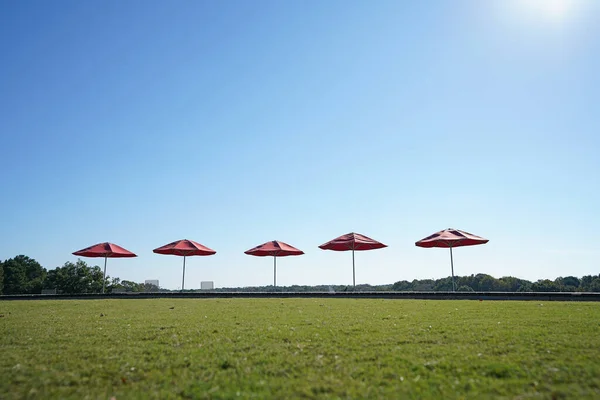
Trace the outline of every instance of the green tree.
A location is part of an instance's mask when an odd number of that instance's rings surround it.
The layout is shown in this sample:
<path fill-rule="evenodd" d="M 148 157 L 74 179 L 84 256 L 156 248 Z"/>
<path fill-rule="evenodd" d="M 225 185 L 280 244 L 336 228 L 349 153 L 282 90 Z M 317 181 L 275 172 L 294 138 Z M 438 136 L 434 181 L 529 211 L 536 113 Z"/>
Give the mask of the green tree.
<path fill-rule="evenodd" d="M 46 270 L 35 260 L 23 255 L 19 255 L 15 257 L 7 260 L 2 263 L 3 277 L 3 294 L 27 294 L 40 293 L 46 274 Z"/>
<path fill-rule="evenodd" d="M 121 281 L 121 284 L 126 291 L 131 292 L 139 292 L 143 290 L 140 286 L 142 286 L 141 285 L 135 282 L 126 280 L 122 280 L 124 281 Z"/>
<path fill-rule="evenodd" d="M 592 283 L 595 278 L 594 276 L 590 275 L 585 275 L 587 276 L 583 276 L 580 281 L 580 289 L 583 291 L 590 291 L 590 288 Z"/>
<path fill-rule="evenodd" d="M 572 276 L 568 276 L 563 278 L 563 282 L 565 286 L 569 287 L 570 286 L 575 288 L 579 288 L 580 284 L 580 280 L 576 277 Z"/>
<path fill-rule="evenodd" d="M 593 292 L 600 292 L 600 274 L 599 276 L 594 278 L 590 284 L 588 290 L 588 291 Z"/>
<path fill-rule="evenodd" d="M 4 273 L 3 262 L 0 261 L 0 295 L 4 294 L 3 293 L 3 288 L 4 286 L 3 281 Z"/>
<path fill-rule="evenodd" d="M 396 282 L 392 285 L 392 290 L 397 291 L 408 291 L 412 290 L 412 286 L 411 283 L 405 280 L 400 281 Z"/>
<path fill-rule="evenodd" d="M 432 279 L 430 279 L 418 280 L 416 279 L 412 281 L 412 290 L 417 291 L 432 291 L 436 282 Z"/>
<path fill-rule="evenodd" d="M 532 290 L 532 283 L 528 281 L 523 281 L 521 285 L 518 287 L 517 292 L 531 292 Z"/>
<path fill-rule="evenodd" d="M 539 280 L 532 284 L 531 289 L 534 292 L 556 292 L 560 291 L 560 287 L 554 282 L 550 280 L 546 279 L 542 280 Z"/>
<path fill-rule="evenodd" d="M 48 272 L 44 287 L 48 289 L 57 289 L 58 292 L 69 294 L 88 293 L 101 293 L 103 284 L 103 273 L 101 268 L 97 266 L 90 267 L 83 261 L 79 259 L 76 263 L 66 262 L 64 265 Z M 110 283 L 110 279 L 107 275 L 106 280 L 107 285 Z"/>
<path fill-rule="evenodd" d="M 528 290 L 530 289 L 531 282 L 517 278 L 509 276 L 505 277 L 498 279 L 501 283 L 502 290 L 506 291 L 515 292 L 520 291 L 522 286 Z"/>
<path fill-rule="evenodd" d="M 447 278 L 442 278 L 435 281 L 433 285 L 433 290 L 436 291 L 453 291 L 453 288 L 452 277 L 445 277 Z"/>
<path fill-rule="evenodd" d="M 479 277 L 479 287 L 478 291 L 496 291 L 498 286 L 497 284 L 497 280 L 491 276 L 486 274 L 479 274 L 475 277 Z"/>
<path fill-rule="evenodd" d="M 560 291 L 568 292 L 572 292 L 577 291 L 580 282 L 578 278 L 571 276 L 567 277 L 564 277 L 566 278 L 560 277 L 556 278 L 554 282 Z"/>
<path fill-rule="evenodd" d="M 472 276 L 456 276 L 455 279 L 456 285 L 457 287 L 466 286 L 473 287 L 474 275 L 470 275 Z"/>
<path fill-rule="evenodd" d="M 25 288 L 24 290 L 26 280 L 25 269 L 22 265 L 14 261 L 14 259 L 10 259 L 3 262 L 4 282 L 4 286 L 3 293 L 7 295 L 14 294 L 21 294 L 25 293 Z"/>
<path fill-rule="evenodd" d="M 159 287 L 153 284 L 149 283 L 140 284 L 140 286 L 142 286 L 144 292 L 157 292 L 159 291 Z"/>

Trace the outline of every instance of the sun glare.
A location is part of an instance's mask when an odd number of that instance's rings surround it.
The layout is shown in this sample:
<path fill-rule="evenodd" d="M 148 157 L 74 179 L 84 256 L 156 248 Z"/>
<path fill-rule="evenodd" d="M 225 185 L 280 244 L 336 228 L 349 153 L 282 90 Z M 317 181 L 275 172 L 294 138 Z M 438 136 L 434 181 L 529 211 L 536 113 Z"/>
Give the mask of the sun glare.
<path fill-rule="evenodd" d="M 566 21 L 571 18 L 577 9 L 579 9 L 584 0 L 513 0 L 505 2 L 505 5 L 510 4 L 512 13 L 531 21 L 536 21 L 540 23 L 561 23 Z"/>
<path fill-rule="evenodd" d="M 524 6 L 529 8 L 531 12 L 532 11 L 541 16 L 548 17 L 554 19 L 561 19 L 565 17 L 574 6 L 574 0 L 523 0 Z"/>

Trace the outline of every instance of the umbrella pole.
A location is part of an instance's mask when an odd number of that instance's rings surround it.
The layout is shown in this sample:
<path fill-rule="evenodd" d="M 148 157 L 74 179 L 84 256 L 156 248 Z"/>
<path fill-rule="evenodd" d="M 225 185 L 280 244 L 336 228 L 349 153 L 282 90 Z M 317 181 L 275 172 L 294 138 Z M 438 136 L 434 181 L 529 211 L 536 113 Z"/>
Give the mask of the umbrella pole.
<path fill-rule="evenodd" d="M 452 283 L 453 291 L 456 291 L 454 276 L 453 263 L 452 247 L 450 247 L 451 266 L 452 276 Z"/>
<path fill-rule="evenodd" d="M 353 286 L 355 289 L 355 260 L 354 249 L 352 249 L 352 253 L 353 269 Z"/>
<path fill-rule="evenodd" d="M 185 272 L 185 266 L 186 256 L 184 256 L 183 263 L 183 267 L 182 284 L 181 290 L 183 293 L 184 288 Z"/>
<path fill-rule="evenodd" d="M 104 269 L 103 280 L 102 294 L 106 293 L 105 292 L 106 274 L 107 257 L 105 257 Z"/>
<path fill-rule="evenodd" d="M 274 287 L 276 287 L 276 256 L 274 256 Z"/>

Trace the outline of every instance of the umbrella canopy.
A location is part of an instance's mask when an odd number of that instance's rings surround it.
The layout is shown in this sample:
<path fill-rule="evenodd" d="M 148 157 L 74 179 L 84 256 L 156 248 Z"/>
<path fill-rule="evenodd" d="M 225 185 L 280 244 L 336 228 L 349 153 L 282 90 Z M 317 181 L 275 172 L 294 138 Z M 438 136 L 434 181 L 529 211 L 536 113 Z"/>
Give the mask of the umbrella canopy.
<path fill-rule="evenodd" d="M 154 253 L 166 255 L 191 256 L 204 256 L 213 255 L 217 252 L 203 245 L 193 241 L 185 239 L 182 239 L 168 244 L 153 250 Z"/>
<path fill-rule="evenodd" d="M 184 290 L 186 256 L 207 256 L 216 254 L 216 251 L 196 242 L 186 239 L 175 241 L 160 247 L 153 250 L 154 253 L 166 255 L 184 256 L 183 262 L 182 285 L 181 290 Z"/>
<path fill-rule="evenodd" d="M 427 237 L 416 242 L 415 245 L 419 247 L 430 248 L 434 247 L 445 248 L 449 248 L 450 251 L 453 290 L 456 290 L 454 281 L 453 260 L 452 248 L 456 247 L 478 245 L 487 243 L 489 240 L 464 231 L 450 228 L 435 233 Z"/>
<path fill-rule="evenodd" d="M 105 284 L 106 270 L 107 258 L 122 258 L 137 257 L 137 255 L 115 244 L 107 242 L 103 242 L 83 249 L 72 253 L 74 255 L 88 257 L 105 257 L 104 269 L 103 282 L 103 286 L 102 293 L 106 292 L 105 291 Z"/>
<path fill-rule="evenodd" d="M 276 286 L 276 258 L 278 257 L 303 255 L 304 252 L 286 243 L 280 241 L 274 240 L 262 244 L 244 252 L 245 254 L 262 257 L 269 256 L 273 256 L 274 262 L 274 286 Z"/>
<path fill-rule="evenodd" d="M 378 249 L 387 247 L 387 245 L 370 238 L 361 234 L 352 232 L 338 237 L 318 247 L 324 250 L 343 251 L 353 250 L 360 251 Z"/>
<path fill-rule="evenodd" d="M 352 251 L 353 269 L 353 285 L 355 288 L 355 264 L 354 251 L 364 251 L 384 248 L 388 246 L 361 234 L 352 232 L 338 237 L 318 247 L 324 250 L 343 251 Z"/>
<path fill-rule="evenodd" d="M 470 233 L 450 228 L 435 233 L 415 243 L 416 246 L 427 248 L 437 247 L 446 248 L 484 244 L 488 242 L 488 240 Z"/>
<path fill-rule="evenodd" d="M 74 255 L 89 257 L 119 258 L 137 257 L 137 255 L 113 243 L 106 242 L 104 243 L 100 243 L 72 253 Z"/>

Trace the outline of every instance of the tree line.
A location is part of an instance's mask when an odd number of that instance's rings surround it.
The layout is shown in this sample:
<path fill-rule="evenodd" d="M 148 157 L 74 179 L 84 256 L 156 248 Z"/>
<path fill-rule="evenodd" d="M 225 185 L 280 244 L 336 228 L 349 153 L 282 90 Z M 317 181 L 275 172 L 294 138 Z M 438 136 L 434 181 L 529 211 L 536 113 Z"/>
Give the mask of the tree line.
<path fill-rule="evenodd" d="M 101 293 L 103 285 L 103 270 L 98 266 L 91 266 L 79 259 L 75 263 L 67 262 L 62 266 L 48 271 L 35 260 L 23 255 L 19 255 L 13 258 L 0 262 L 0 294 L 8 295 L 19 294 L 39 294 L 44 290 L 56 290 L 56 293 L 72 294 L 85 293 Z M 159 288 L 151 284 L 137 283 L 107 276 L 104 281 L 108 292 L 117 290 L 134 292 L 149 291 L 157 291 Z"/>
<path fill-rule="evenodd" d="M 578 278 L 573 276 L 559 277 L 553 280 L 547 279 L 541 279 L 534 282 L 509 276 L 506 277 L 496 278 L 486 274 L 478 274 L 467 276 L 455 276 L 457 291 L 496 292 L 600 292 L 600 275 L 588 275 Z M 452 277 L 438 279 L 431 279 L 407 281 L 406 280 L 395 282 L 391 287 L 392 290 L 399 291 L 452 291 Z"/>
<path fill-rule="evenodd" d="M 66 262 L 63 266 L 48 271 L 35 260 L 23 255 L 19 255 L 0 263 L 0 294 L 8 295 L 15 294 L 39 294 L 45 289 L 67 294 L 88 293 L 101 293 L 103 284 L 103 272 L 99 266 L 91 266 L 79 259 L 75 262 Z M 534 282 L 513 277 L 495 278 L 486 274 L 455 277 L 457 291 L 498 292 L 600 292 L 600 275 L 587 275 L 580 278 L 572 276 L 560 277 L 553 280 L 541 279 Z M 345 285 L 296 285 L 285 287 L 262 286 L 254 287 L 221 288 L 212 290 L 218 292 L 247 292 L 278 291 L 301 292 L 326 292 L 331 291 L 340 292 L 353 290 L 368 291 L 452 291 L 452 277 L 446 277 L 441 279 L 403 280 L 387 285 L 371 285 L 365 284 L 357 285 L 355 289 Z M 133 282 L 107 276 L 105 283 L 108 292 L 115 291 L 138 292 L 159 291 L 158 287 L 151 284 Z"/>
<path fill-rule="evenodd" d="M 600 292 L 600 276 L 589 275 L 578 278 L 573 276 L 559 277 L 554 280 L 542 279 L 534 282 L 513 277 L 495 278 L 486 274 L 478 274 L 467 276 L 455 276 L 457 291 L 496 292 Z M 263 286 L 259 287 L 227 288 L 213 289 L 219 292 L 241 292 L 283 291 L 296 292 L 326 292 L 330 291 L 341 292 L 356 290 L 357 291 L 452 291 L 452 277 L 446 277 L 440 279 L 406 280 L 398 281 L 393 284 L 381 285 L 357 284 L 356 288 L 344 285 L 296 285 L 284 287 Z"/>

